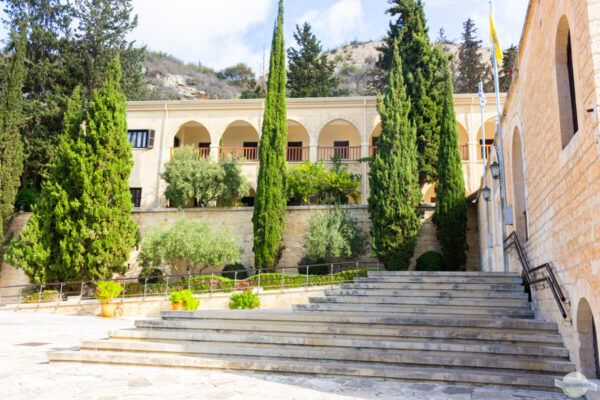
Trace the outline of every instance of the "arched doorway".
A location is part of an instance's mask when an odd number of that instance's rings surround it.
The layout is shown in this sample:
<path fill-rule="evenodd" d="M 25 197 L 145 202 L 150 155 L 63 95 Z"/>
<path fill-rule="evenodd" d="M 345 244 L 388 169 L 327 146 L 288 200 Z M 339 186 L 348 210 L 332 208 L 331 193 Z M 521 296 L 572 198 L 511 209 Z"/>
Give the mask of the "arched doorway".
<path fill-rule="evenodd" d="M 190 146 L 200 153 L 200 156 L 207 158 L 210 153 L 211 138 L 209 133 L 205 126 L 198 122 L 194 121 L 191 121 L 181 125 L 173 139 L 173 144 L 172 148 L 176 148 L 182 146 Z"/>
<path fill-rule="evenodd" d="M 369 155 L 372 156 L 374 155 L 377 149 L 377 142 L 382 131 L 381 122 L 379 122 L 375 128 L 373 130 L 369 138 Z"/>
<path fill-rule="evenodd" d="M 582 298 L 579 302 L 577 310 L 577 330 L 579 342 L 579 354 L 580 372 L 584 374 L 587 378 L 591 378 L 595 379 L 599 377 L 600 370 L 598 356 L 598 344 L 595 323 L 591 307 L 586 299 Z"/>
<path fill-rule="evenodd" d="M 228 159 L 244 160 L 247 162 L 258 162 L 258 147 L 260 139 L 258 132 L 251 124 L 245 121 L 239 120 L 229 124 L 220 139 L 219 156 L 219 160 Z"/>
<path fill-rule="evenodd" d="M 288 120 L 288 132 L 286 152 L 286 160 L 289 162 L 302 162 L 309 159 L 310 140 L 308 132 L 303 125 L 296 121 L 292 120 Z"/>
<path fill-rule="evenodd" d="M 351 161 L 361 159 L 361 140 L 359 131 L 354 125 L 347 121 L 342 119 L 337 119 L 328 123 L 319 133 L 317 157 L 318 161 L 329 161 L 336 156 L 345 161 Z"/>
<path fill-rule="evenodd" d="M 520 241 L 524 243 L 529 240 L 527 223 L 526 185 L 524 171 L 523 151 L 520 133 L 516 127 L 513 136 L 512 154 L 513 208 L 516 234 Z"/>
<path fill-rule="evenodd" d="M 461 155 L 461 160 L 465 161 L 470 159 L 470 156 L 468 140 L 468 134 L 466 130 L 461 123 L 457 123 L 458 130 L 459 134 L 459 148 Z"/>

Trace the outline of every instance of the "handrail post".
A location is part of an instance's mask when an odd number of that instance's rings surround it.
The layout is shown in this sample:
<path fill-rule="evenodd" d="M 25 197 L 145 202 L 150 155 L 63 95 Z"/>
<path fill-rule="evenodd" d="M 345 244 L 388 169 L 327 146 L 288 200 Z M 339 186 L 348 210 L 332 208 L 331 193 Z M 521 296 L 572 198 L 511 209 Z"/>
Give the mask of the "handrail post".
<path fill-rule="evenodd" d="M 191 273 L 192 272 L 188 271 L 188 290 L 192 291 L 191 290 Z"/>
<path fill-rule="evenodd" d="M 308 265 L 306 265 L 306 282 L 305 291 L 308 291 L 309 283 L 309 270 L 310 266 Z"/>
<path fill-rule="evenodd" d="M 43 288 L 43 284 L 40 284 L 40 287 L 38 299 L 38 307 L 40 306 L 41 302 L 42 292 Z"/>
<path fill-rule="evenodd" d="M 82 280 L 80 283 L 80 289 L 79 304 L 81 304 L 83 297 L 83 291 L 84 283 Z"/>
<path fill-rule="evenodd" d="M 168 288 L 169 280 L 169 276 L 166 277 L 165 288 L 165 298 L 168 298 Z"/>
<path fill-rule="evenodd" d="M 211 274 L 210 287 L 210 297 L 212 297 L 213 293 L 213 283 L 214 273 Z"/>
<path fill-rule="evenodd" d="M 330 286 L 332 290 L 333 288 L 333 263 L 331 263 L 330 266 Z"/>
<path fill-rule="evenodd" d="M 122 279 L 123 284 L 122 301 L 123 304 L 124 302 L 126 289 L 125 278 Z"/>
<path fill-rule="evenodd" d="M 147 289 L 147 285 L 148 277 L 145 277 L 144 286 L 143 300 L 147 299 L 146 298 Z"/>
<path fill-rule="evenodd" d="M 260 268 L 258 271 L 258 278 L 257 289 L 257 293 L 260 293 L 261 286 L 260 286 L 261 270 Z"/>
<path fill-rule="evenodd" d="M 282 277 L 281 282 L 281 291 L 283 294 L 284 290 L 284 282 L 285 268 L 283 268 L 282 270 L 281 279 Z"/>
<path fill-rule="evenodd" d="M 236 292 L 237 284 L 237 271 L 234 271 L 234 283 L 232 293 L 235 293 Z"/>
<path fill-rule="evenodd" d="M 61 282 L 60 286 L 58 299 L 57 302 L 57 306 L 59 305 L 62 300 L 63 288 L 64 283 Z"/>
<path fill-rule="evenodd" d="M 21 304 L 22 300 L 22 287 L 20 287 L 19 290 L 19 305 Z"/>

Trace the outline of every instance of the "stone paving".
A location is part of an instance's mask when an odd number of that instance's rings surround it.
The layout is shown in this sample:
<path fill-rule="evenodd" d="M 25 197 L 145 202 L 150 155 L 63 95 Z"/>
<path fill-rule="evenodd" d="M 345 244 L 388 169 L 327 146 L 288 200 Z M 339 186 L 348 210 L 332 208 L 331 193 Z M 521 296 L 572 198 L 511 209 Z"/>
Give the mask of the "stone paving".
<path fill-rule="evenodd" d="M 25 399 L 95 400 L 140 399 L 178 399 L 250 400 L 255 399 L 307 400 L 328 399 L 339 400 L 362 399 L 441 400 L 565 400 L 565 396 L 557 393 L 533 392 L 528 391 L 439 385 L 362 379 L 324 378 L 304 376 L 274 375 L 220 371 L 173 369 L 150 367 L 67 364 L 48 364 L 46 351 L 77 347 L 81 339 L 97 339 L 105 337 L 109 330 L 133 327 L 134 318 L 106 319 L 94 317 L 0 311 L 0 400 Z"/>

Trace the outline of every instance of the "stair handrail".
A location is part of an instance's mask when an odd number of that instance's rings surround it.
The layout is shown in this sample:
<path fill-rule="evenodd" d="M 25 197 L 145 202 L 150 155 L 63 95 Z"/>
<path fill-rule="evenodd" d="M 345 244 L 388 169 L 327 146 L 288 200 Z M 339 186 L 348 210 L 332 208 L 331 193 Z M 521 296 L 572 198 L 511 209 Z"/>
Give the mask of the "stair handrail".
<path fill-rule="evenodd" d="M 555 301 L 564 319 L 568 318 L 563 303 L 567 301 L 559 285 L 550 262 L 545 263 L 535 268 L 531 268 L 530 264 L 520 243 L 515 230 L 504 239 L 504 248 L 505 252 L 509 248 L 514 245 L 521 265 L 525 273 L 526 279 L 530 287 L 534 287 L 538 283 L 546 282 L 548 285 L 553 295 Z M 536 280 L 533 274 L 538 271 L 542 271 L 542 276 Z M 548 275 L 543 275 L 543 270 L 547 271 Z"/>

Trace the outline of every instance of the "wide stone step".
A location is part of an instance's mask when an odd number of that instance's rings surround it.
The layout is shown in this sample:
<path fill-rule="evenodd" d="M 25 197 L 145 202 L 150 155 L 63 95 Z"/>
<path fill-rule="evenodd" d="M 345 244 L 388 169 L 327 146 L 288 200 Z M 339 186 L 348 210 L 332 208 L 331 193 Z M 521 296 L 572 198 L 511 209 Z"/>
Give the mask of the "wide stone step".
<path fill-rule="evenodd" d="M 559 360 L 525 359 L 514 357 L 481 355 L 449 355 L 442 352 L 432 352 L 428 351 L 411 353 L 387 350 L 383 351 L 347 349 L 343 350 L 336 348 L 331 349 L 290 345 L 259 345 L 244 343 L 237 343 L 182 341 L 176 343 L 121 340 L 96 340 L 92 341 L 84 341 L 81 346 L 81 350 L 93 350 L 165 353 L 199 357 L 217 355 L 225 355 L 254 357 L 258 356 L 293 359 L 342 361 L 348 362 L 400 364 L 479 368 L 565 374 L 573 371 L 576 367 L 571 362 Z"/>
<path fill-rule="evenodd" d="M 558 358 L 563 359 L 568 357 L 568 351 L 559 345 L 522 343 L 488 343 L 484 341 L 468 340 L 463 341 L 438 339 L 423 340 L 418 338 L 396 338 L 392 340 L 377 340 L 369 337 L 363 338 L 327 335 L 281 334 L 254 332 L 200 331 L 181 329 L 171 326 L 170 329 L 148 329 L 152 327 L 143 329 L 114 331 L 109 333 L 110 339 L 121 339 L 183 341 L 219 342 L 240 343 L 289 345 L 337 348 L 371 349 L 413 351 L 433 351 L 455 353 L 511 355 L 522 357 L 539 358 Z"/>
<path fill-rule="evenodd" d="M 524 299 L 479 299 L 475 302 L 471 299 L 452 299 L 440 297 L 441 298 L 422 298 L 416 297 L 408 298 L 392 297 L 354 296 L 328 296 L 324 297 L 315 297 L 309 298 L 309 303 L 348 303 L 371 304 L 376 304 L 423 305 L 438 305 L 455 306 L 459 307 L 464 306 L 506 308 L 526 308 L 530 307 L 528 301 Z"/>
<path fill-rule="evenodd" d="M 467 272 L 463 271 L 462 272 L 444 271 L 368 271 L 368 276 L 386 276 L 395 277 L 402 276 L 425 277 L 431 276 L 438 277 L 499 277 L 520 278 L 519 274 L 510 272 L 506 273 L 502 272 L 487 272 L 471 271 Z"/>
<path fill-rule="evenodd" d="M 324 291 L 326 296 L 362 296 L 377 297 L 381 296 L 388 297 L 410 297 L 408 298 L 419 297 L 424 298 L 428 297 L 454 299 L 463 298 L 472 301 L 479 301 L 479 299 L 528 299 L 527 293 L 520 291 L 479 291 L 467 290 L 463 291 L 453 290 L 403 290 L 381 289 L 328 289 Z"/>
<path fill-rule="evenodd" d="M 366 277 L 355 278 L 355 282 L 360 283 L 372 283 L 376 282 L 395 283 L 441 283 L 464 284 L 470 285 L 477 284 L 511 285 L 522 285 L 524 281 L 519 277 L 473 277 L 451 276 L 375 276 L 371 277 Z"/>
<path fill-rule="evenodd" d="M 422 340 L 426 341 L 437 340 L 455 341 L 474 340 L 490 343 L 500 344 L 505 343 L 517 343 L 538 344 L 558 346 L 562 345 L 562 337 L 557 333 L 548 333 L 533 331 L 525 331 L 502 329 L 471 328 L 467 330 L 460 328 L 452 328 L 394 325 L 365 325 L 322 323 L 272 322 L 268 324 L 252 321 L 232 321 L 215 319 L 198 321 L 193 320 L 181 321 L 169 321 L 155 320 L 137 321 L 135 326 L 141 329 L 157 329 L 190 330 L 207 333 L 213 332 L 274 335 L 300 335 L 313 336 L 334 335 L 339 338 L 378 340 L 404 340 L 409 339 L 415 341 Z"/>
<path fill-rule="evenodd" d="M 505 285 L 491 284 L 463 284 L 441 283 L 402 283 L 376 282 L 366 283 L 343 283 L 339 286 L 343 289 L 368 289 L 417 290 L 440 290 L 451 291 L 455 290 L 464 291 L 507 291 L 524 292 L 524 288 L 522 285 L 512 284 Z"/>
<path fill-rule="evenodd" d="M 495 371 L 490 370 L 429 367 L 406 367 L 353 362 L 323 362 L 261 357 L 220 356 L 202 357 L 194 357 L 166 354 L 141 353 L 104 351 L 75 351 L 49 353 L 50 362 L 81 362 L 154 366 L 238 370 L 260 372 L 342 376 L 352 377 L 356 376 L 406 380 L 484 385 L 507 385 L 530 388 L 553 390 L 555 376 L 547 374 Z"/>
<path fill-rule="evenodd" d="M 299 322 L 322 322 L 375 325 L 405 325 L 451 327 L 463 327 L 464 329 L 481 328 L 513 329 L 524 330 L 546 331 L 552 333 L 556 333 L 558 329 L 557 323 L 530 319 L 505 319 L 476 317 L 465 319 L 458 319 L 453 316 L 423 315 L 412 315 L 376 314 L 368 313 L 362 314 L 338 312 L 307 312 L 284 310 L 218 310 L 180 311 L 161 311 L 161 319 L 166 320 L 183 321 L 213 319 L 243 321 L 262 321 L 266 324 L 276 321 Z"/>
<path fill-rule="evenodd" d="M 534 314 L 530 309 L 524 308 L 523 309 L 513 308 L 498 309 L 498 308 L 446 306 L 422 306 L 400 305 L 342 304 L 313 304 L 293 305 L 291 310 L 308 311 L 334 311 L 338 312 L 371 313 L 378 313 L 436 315 L 453 315 L 469 317 L 470 316 L 484 316 L 508 318 L 533 318 Z"/>

